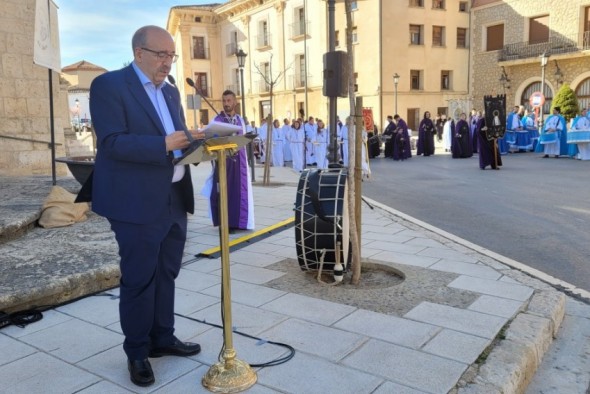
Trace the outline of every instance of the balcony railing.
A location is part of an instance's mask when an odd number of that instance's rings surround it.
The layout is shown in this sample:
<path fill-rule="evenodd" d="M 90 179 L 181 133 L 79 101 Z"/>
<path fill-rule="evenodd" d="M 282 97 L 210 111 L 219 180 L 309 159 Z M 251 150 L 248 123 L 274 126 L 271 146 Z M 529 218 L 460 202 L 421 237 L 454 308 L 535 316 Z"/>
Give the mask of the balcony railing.
<path fill-rule="evenodd" d="M 269 34 L 262 34 L 257 36 L 257 48 L 271 47 L 271 35 Z"/>
<path fill-rule="evenodd" d="M 193 54 L 192 58 L 195 59 L 210 59 L 210 57 L 209 48 L 204 48 L 196 49 L 198 48 L 193 48 Z"/>
<path fill-rule="evenodd" d="M 296 74 L 290 76 L 290 85 L 292 89 L 300 89 L 305 87 L 307 82 L 307 87 L 308 86 L 310 86 L 311 82 L 311 76 L 307 75 L 307 81 L 305 75 Z"/>
<path fill-rule="evenodd" d="M 241 96 L 241 92 L 240 85 L 238 84 L 231 84 L 233 85 L 228 85 L 226 86 L 226 90 L 230 90 L 234 92 L 237 96 Z"/>
<path fill-rule="evenodd" d="M 226 55 L 227 57 L 231 56 L 235 56 L 236 52 L 237 54 L 238 48 L 237 43 L 233 42 L 232 43 L 226 44 Z"/>
<path fill-rule="evenodd" d="M 590 43 L 586 38 L 588 37 L 585 31 L 583 45 L 578 45 L 578 37 L 577 35 L 569 37 L 563 36 L 551 36 L 547 42 L 536 43 L 522 42 L 505 45 L 499 54 L 499 61 L 504 61 L 520 59 L 534 58 L 546 53 L 547 56 L 558 54 L 577 52 L 584 49 Z"/>
<path fill-rule="evenodd" d="M 259 92 L 262 93 L 266 93 L 270 92 L 270 84 L 265 81 L 266 80 L 261 79 L 260 81 L 259 79 Z"/>
<path fill-rule="evenodd" d="M 309 22 L 305 22 L 301 21 L 297 22 L 290 25 L 291 31 L 291 38 L 294 38 L 302 36 L 306 34 L 308 35 L 309 33 Z"/>

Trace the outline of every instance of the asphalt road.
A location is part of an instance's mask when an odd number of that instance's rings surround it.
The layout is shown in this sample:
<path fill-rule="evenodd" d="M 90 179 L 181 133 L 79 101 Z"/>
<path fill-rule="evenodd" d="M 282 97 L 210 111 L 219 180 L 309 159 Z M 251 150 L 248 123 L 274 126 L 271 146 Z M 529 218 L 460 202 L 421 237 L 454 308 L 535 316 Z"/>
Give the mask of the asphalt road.
<path fill-rule="evenodd" d="M 371 159 L 371 179 L 363 181 L 362 194 L 407 214 L 469 241 L 590 291 L 590 165 L 590 161 L 581 161 L 568 158 L 541 158 L 539 154 L 529 153 L 516 153 L 503 156 L 502 170 L 480 170 L 477 155 L 467 159 L 453 159 L 447 154 L 436 154 L 430 157 L 414 156 L 409 160 L 398 162 L 382 157 Z"/>

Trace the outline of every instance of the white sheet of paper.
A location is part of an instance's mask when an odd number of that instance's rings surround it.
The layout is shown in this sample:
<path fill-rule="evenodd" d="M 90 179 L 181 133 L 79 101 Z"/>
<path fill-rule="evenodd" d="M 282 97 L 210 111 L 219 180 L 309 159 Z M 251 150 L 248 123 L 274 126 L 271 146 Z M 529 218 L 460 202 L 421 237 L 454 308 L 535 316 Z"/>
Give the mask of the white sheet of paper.
<path fill-rule="evenodd" d="M 205 137 L 206 139 L 210 138 L 230 136 L 234 135 L 242 130 L 241 126 L 222 122 L 212 121 L 201 130 L 205 133 Z"/>

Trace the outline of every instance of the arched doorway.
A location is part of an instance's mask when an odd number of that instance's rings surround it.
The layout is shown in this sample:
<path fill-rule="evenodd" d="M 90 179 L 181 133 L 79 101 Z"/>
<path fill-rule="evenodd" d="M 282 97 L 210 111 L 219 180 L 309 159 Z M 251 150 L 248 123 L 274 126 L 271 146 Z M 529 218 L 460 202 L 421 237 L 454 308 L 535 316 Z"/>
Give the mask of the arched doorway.
<path fill-rule="evenodd" d="M 532 110 L 529 103 L 529 99 L 533 92 L 541 91 L 541 81 L 537 81 L 528 85 L 524 90 L 522 94 L 520 102 L 526 109 Z M 550 113 L 550 110 L 553 96 L 553 92 L 550 86 L 545 83 L 544 90 L 545 102 L 543 108 L 543 113 Z"/>
<path fill-rule="evenodd" d="M 576 88 L 575 93 L 577 97 L 579 105 L 579 108 L 583 109 L 584 108 L 588 108 L 590 105 L 590 78 L 585 78 Z"/>

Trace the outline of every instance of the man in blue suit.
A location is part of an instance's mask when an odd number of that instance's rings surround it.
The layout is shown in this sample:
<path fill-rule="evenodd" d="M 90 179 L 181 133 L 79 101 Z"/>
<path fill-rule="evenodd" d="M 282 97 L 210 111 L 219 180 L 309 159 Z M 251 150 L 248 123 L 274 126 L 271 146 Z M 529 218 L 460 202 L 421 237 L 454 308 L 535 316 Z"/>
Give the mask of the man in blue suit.
<path fill-rule="evenodd" d="M 174 282 L 179 272 L 186 238 L 187 214 L 194 212 L 194 196 L 189 166 L 174 165 L 173 161 L 189 143 L 186 132 L 191 133 L 193 138 L 204 138 L 201 132 L 187 130 L 178 90 L 164 81 L 177 57 L 173 40 L 167 30 L 154 26 L 144 26 L 135 33 L 132 40 L 134 59 L 132 64 L 122 69 L 101 75 L 93 81 L 90 92 L 90 108 L 97 136 L 97 152 L 94 169 L 92 193 L 93 210 L 108 219 L 119 246 L 121 276 L 120 283 L 120 321 L 125 338 L 123 347 L 128 359 L 128 367 L 132 382 L 140 386 L 150 386 L 155 380 L 148 358 L 168 355 L 185 356 L 197 354 L 201 345 L 181 342 L 174 335 Z"/>

